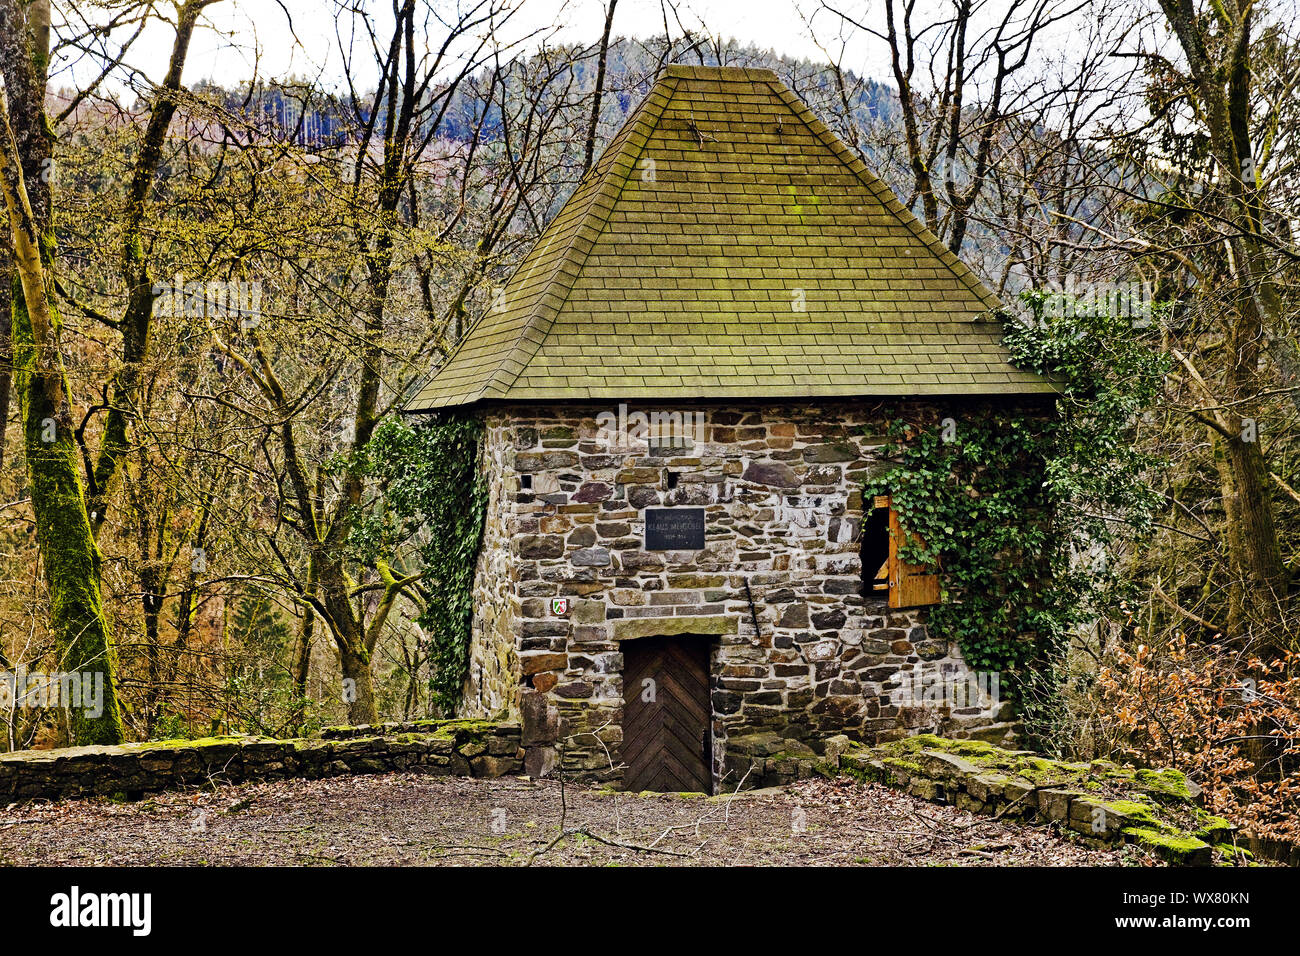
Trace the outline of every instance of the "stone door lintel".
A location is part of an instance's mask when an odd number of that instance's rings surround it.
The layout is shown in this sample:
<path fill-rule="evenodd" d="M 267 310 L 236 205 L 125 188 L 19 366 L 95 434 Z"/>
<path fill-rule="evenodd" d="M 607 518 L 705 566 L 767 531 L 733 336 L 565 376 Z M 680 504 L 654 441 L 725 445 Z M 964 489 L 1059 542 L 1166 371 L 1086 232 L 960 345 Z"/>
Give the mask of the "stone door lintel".
<path fill-rule="evenodd" d="M 690 636 L 710 637 L 738 632 L 738 618 L 734 616 L 718 615 L 698 616 L 633 618 L 614 621 L 614 641 L 621 641 L 649 637 Z"/>

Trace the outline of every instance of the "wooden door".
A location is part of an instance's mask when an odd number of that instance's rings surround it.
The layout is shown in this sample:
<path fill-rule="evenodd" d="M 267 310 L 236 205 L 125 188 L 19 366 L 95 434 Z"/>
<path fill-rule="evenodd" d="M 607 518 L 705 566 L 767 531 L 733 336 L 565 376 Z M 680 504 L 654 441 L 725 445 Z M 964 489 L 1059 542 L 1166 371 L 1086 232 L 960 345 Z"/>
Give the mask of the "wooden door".
<path fill-rule="evenodd" d="M 625 765 L 624 786 L 629 790 L 712 792 L 709 675 L 709 647 L 706 638 L 688 637 L 642 638 L 624 642 L 624 701 L 622 758 Z"/>

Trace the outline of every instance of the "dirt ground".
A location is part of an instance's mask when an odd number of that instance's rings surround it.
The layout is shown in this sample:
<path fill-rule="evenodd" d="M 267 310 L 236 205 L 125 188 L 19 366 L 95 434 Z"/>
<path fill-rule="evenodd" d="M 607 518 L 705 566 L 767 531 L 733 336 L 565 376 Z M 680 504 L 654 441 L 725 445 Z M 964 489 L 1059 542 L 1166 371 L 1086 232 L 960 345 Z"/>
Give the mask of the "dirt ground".
<path fill-rule="evenodd" d="M 227 786 L 199 792 L 164 794 L 131 804 L 95 800 L 11 806 L 0 811 L 0 865 L 833 865 L 972 866 L 995 865 L 1107 866 L 1151 863 L 1132 849 L 1092 850 L 1047 828 L 1006 823 L 918 800 L 880 786 L 817 779 L 784 788 L 716 797 L 611 792 L 521 779 L 479 780 L 408 773 Z"/>

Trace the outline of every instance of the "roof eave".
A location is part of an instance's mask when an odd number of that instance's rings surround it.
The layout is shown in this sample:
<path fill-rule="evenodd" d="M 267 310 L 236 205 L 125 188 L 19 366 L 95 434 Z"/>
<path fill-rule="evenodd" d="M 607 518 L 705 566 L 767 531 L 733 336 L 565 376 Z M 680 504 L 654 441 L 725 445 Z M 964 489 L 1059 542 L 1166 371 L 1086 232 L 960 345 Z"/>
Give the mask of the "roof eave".
<path fill-rule="evenodd" d="M 910 383 L 877 387 L 870 390 L 845 390 L 839 387 L 815 388 L 801 386 L 764 388 L 764 395 L 755 395 L 752 391 L 707 391 L 685 388 L 680 391 L 662 390 L 651 391 L 575 389 L 533 392 L 526 396 L 480 396 L 429 403 L 419 407 L 408 405 L 402 409 L 402 415 L 430 414 L 452 410 L 486 407 L 623 402 L 666 402 L 758 404 L 787 404 L 800 401 L 898 399 L 940 400 L 948 398 L 1051 397 L 1061 394 L 1060 388 L 1045 380 L 1037 383 L 1023 382 L 962 387 L 951 385 Z"/>

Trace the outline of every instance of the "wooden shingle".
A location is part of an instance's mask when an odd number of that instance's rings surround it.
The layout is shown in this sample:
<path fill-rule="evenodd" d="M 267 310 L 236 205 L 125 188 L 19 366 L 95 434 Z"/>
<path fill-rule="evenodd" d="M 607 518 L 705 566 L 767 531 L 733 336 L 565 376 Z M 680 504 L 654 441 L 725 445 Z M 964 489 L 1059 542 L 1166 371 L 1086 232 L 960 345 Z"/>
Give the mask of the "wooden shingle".
<path fill-rule="evenodd" d="M 770 70 L 667 66 L 655 85 L 516 270 L 493 309 L 478 318 L 450 357 L 406 406 L 412 413 L 491 400 L 740 398 L 1032 393 L 1053 391 L 1048 381 L 1010 365 L 994 310 L 1002 304 Z"/>

